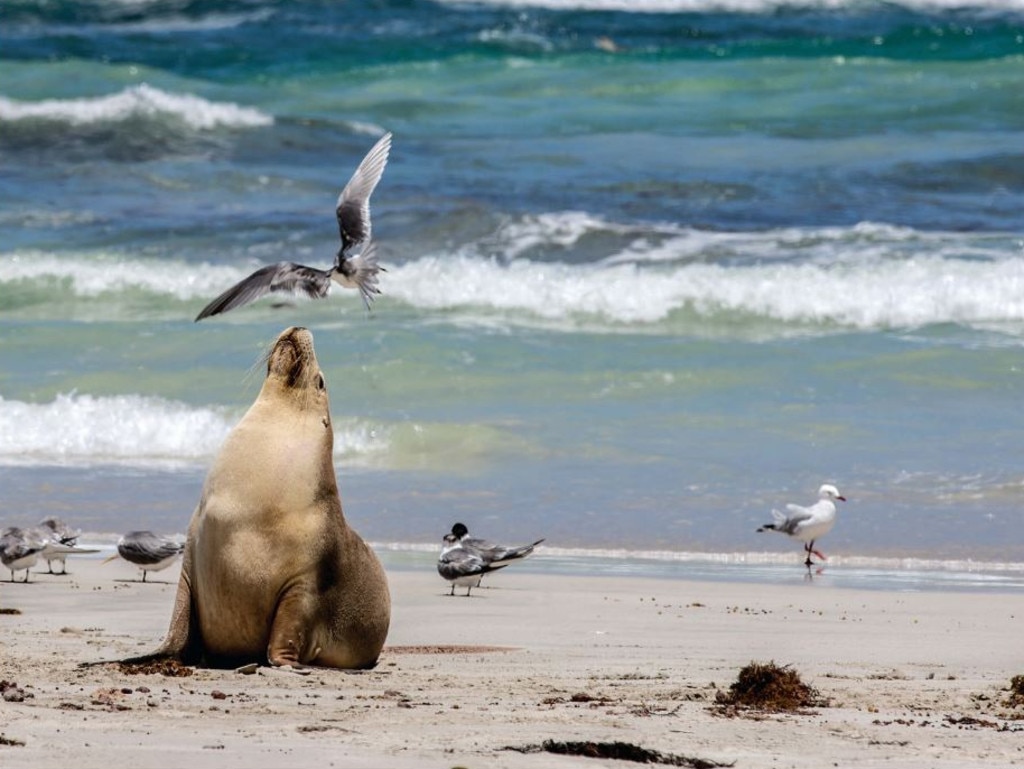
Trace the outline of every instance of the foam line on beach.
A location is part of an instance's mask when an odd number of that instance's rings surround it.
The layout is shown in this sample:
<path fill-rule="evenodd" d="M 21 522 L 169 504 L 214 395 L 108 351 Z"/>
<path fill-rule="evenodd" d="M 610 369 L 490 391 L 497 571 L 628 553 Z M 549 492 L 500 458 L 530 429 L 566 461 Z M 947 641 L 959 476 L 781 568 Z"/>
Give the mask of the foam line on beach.
<path fill-rule="evenodd" d="M 830 556 L 828 561 L 809 572 L 803 568 L 802 559 L 791 553 L 755 552 L 713 552 L 550 547 L 543 544 L 531 557 L 518 564 L 513 571 L 538 575 L 606 576 L 711 582 L 789 584 L 806 578 L 835 587 L 890 591 L 921 591 L 948 590 L 982 592 L 1024 593 L 1024 563 L 917 557 L 885 557 L 850 554 Z M 432 572 L 440 547 L 433 543 L 389 541 L 370 541 L 387 568 L 398 572 L 419 571 Z M 83 532 L 79 541 L 80 547 L 94 549 L 95 553 L 76 555 L 76 559 L 101 560 L 115 552 L 119 532 Z M 30 526 L 33 522 L 25 520 L 4 523 Z M 183 532 L 167 532 L 183 538 Z"/>
<path fill-rule="evenodd" d="M 648 561 L 666 563 L 697 563 L 723 565 L 789 565 L 802 563 L 803 554 L 761 551 L 735 552 L 719 552 L 606 548 L 576 548 L 550 546 L 544 543 L 531 558 L 538 560 L 565 560 L 576 559 L 614 561 Z M 1008 561 L 983 561 L 972 559 L 950 559 L 919 557 L 869 556 L 849 554 L 845 555 L 830 555 L 828 565 L 833 567 L 895 571 L 946 571 L 951 572 L 1024 574 L 1024 563 Z M 439 553 L 439 544 L 396 542 L 373 542 L 374 547 L 384 551 L 399 553 Z"/>

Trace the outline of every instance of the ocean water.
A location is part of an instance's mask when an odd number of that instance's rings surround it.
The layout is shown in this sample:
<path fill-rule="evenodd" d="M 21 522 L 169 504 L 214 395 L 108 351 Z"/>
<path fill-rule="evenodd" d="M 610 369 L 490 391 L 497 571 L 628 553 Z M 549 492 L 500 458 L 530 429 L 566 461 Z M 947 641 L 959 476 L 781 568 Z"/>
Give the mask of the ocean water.
<path fill-rule="evenodd" d="M 762 577 L 799 562 L 800 545 L 754 529 L 786 502 L 811 503 L 820 482 L 835 482 L 848 499 L 835 530 L 820 542 L 836 573 L 869 583 L 949 584 L 950 574 L 976 574 L 957 585 L 1023 587 L 1024 531 L 1024 2 L 836 0 L 526 0 L 477 2 L 281 0 L 8 0 L 0 13 L 0 524 L 27 524 L 57 514 L 102 542 L 129 528 L 184 532 L 211 457 L 260 389 L 260 357 L 283 327 L 310 327 L 330 391 L 336 431 L 335 458 L 346 516 L 400 566 L 407 553 L 427 554 L 457 519 L 482 536 L 514 542 L 544 537 L 556 569 Z M 262 264 L 287 259 L 324 267 L 338 247 L 333 202 L 363 155 L 385 130 L 395 134 L 391 159 L 372 201 L 374 229 L 387 270 L 371 314 L 350 291 L 319 302 L 266 300 L 196 324 L 192 320 L 206 302 Z"/>

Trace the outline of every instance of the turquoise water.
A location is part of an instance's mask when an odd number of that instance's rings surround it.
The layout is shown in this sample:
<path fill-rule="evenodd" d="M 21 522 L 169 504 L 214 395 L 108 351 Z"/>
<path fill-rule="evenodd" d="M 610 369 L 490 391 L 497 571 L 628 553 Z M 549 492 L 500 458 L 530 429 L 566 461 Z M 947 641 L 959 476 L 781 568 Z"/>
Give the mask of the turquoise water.
<path fill-rule="evenodd" d="M 753 531 L 785 502 L 810 503 L 820 482 L 835 482 L 849 500 L 822 547 L 842 569 L 946 573 L 950 564 L 981 562 L 1003 574 L 1024 571 L 1024 458 L 1020 404 L 1024 401 L 1024 153 L 1024 5 L 996 3 L 700 0 L 368 3 L 156 0 L 149 2 L 5 2 L 0 30 L 0 524 L 30 524 L 53 513 L 98 536 L 136 528 L 183 532 L 219 442 L 259 392 L 259 358 L 282 327 L 310 327 L 331 393 L 339 477 L 347 515 L 368 539 L 397 546 L 431 546 L 458 519 L 491 539 L 533 540 L 602 561 L 612 551 L 653 574 L 689 552 L 731 563 L 750 554 L 786 565 L 800 546 Z M 261 264 L 287 259 L 323 267 L 337 249 L 333 202 L 359 160 L 384 130 L 395 134 L 391 159 L 373 199 L 374 232 L 387 270 L 372 314 L 348 291 L 321 302 L 261 302 L 195 325 L 198 309 Z"/>

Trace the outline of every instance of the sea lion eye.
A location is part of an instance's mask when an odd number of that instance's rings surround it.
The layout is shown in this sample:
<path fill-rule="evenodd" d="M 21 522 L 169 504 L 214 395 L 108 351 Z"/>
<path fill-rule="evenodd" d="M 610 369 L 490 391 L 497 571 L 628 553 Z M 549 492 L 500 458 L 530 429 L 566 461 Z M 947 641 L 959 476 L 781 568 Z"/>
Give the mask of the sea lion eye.
<path fill-rule="evenodd" d="M 322 391 L 325 390 L 325 380 L 322 374 L 318 374 L 318 378 L 317 383 L 318 390 Z"/>

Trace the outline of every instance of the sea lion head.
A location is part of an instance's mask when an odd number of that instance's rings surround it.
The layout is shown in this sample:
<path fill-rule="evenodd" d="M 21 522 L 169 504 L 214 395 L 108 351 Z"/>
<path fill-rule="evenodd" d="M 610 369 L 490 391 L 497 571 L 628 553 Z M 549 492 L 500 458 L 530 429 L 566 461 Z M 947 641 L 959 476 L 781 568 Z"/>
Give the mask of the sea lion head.
<path fill-rule="evenodd" d="M 269 390 L 276 394 L 287 395 L 294 399 L 305 409 L 315 405 L 328 414 L 329 410 L 326 382 L 315 353 L 312 334 L 307 328 L 291 327 L 281 333 L 267 356 L 267 376 L 264 386 L 264 392 Z"/>

